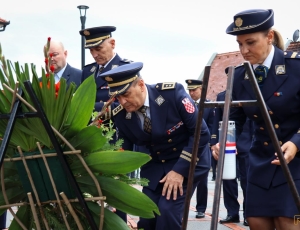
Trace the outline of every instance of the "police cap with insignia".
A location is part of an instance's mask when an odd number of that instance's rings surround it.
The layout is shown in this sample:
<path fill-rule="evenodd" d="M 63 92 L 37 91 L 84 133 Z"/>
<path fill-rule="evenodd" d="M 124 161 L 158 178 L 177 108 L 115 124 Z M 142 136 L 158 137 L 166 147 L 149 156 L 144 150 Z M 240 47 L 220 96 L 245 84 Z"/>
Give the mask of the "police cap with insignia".
<path fill-rule="evenodd" d="M 188 79 L 185 81 L 187 84 L 187 88 L 188 90 L 193 89 L 195 89 L 201 86 L 202 86 L 202 81 L 200 80 Z"/>
<path fill-rule="evenodd" d="M 109 89 L 109 93 L 110 95 L 117 94 L 117 95 L 124 94 L 129 88 L 134 80 L 136 80 L 139 76 L 139 72 L 143 67 L 143 63 L 141 62 L 132 62 L 132 63 L 120 66 L 101 74 L 100 77 L 108 83 Z"/>
<path fill-rule="evenodd" d="M 84 29 L 78 32 L 85 37 L 85 42 L 86 40 L 85 47 L 86 48 L 90 48 L 95 47 L 101 45 L 102 42 L 104 42 L 104 40 L 111 37 L 111 32 L 115 31 L 116 29 L 116 27 L 112 26 L 103 26 L 99 27 L 96 27 Z"/>
<path fill-rule="evenodd" d="M 235 15 L 234 14 L 233 23 L 230 24 L 226 30 L 227 35 L 228 34 L 235 35 L 239 35 L 253 33 L 270 29 L 274 24 L 274 13 L 272 9 L 250 9 L 252 10 L 247 10 L 240 12 Z"/>

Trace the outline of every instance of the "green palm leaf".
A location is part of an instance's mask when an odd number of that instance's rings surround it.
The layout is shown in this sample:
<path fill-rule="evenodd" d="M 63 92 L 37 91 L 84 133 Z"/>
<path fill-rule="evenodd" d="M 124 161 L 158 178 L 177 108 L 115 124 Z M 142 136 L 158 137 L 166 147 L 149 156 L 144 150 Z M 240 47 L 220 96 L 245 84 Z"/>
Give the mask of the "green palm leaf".
<path fill-rule="evenodd" d="M 118 209 L 127 213 L 145 218 L 154 218 L 154 212 L 160 214 L 158 209 L 155 203 L 146 195 L 138 190 L 127 184 L 123 182 L 108 177 L 102 176 L 96 176 L 102 190 L 103 195 L 106 196 L 106 202 L 112 206 Z M 97 191 L 91 177 L 86 176 L 77 178 L 77 181 L 83 192 L 86 188 L 92 194 L 96 195 Z"/>
<path fill-rule="evenodd" d="M 149 155 L 143 153 L 128 151 L 101 151 L 99 152 L 95 152 L 85 157 L 84 159 L 87 165 L 95 172 L 106 174 L 123 174 L 131 172 L 138 168 L 149 161 L 151 159 Z M 79 161 L 75 161 L 71 166 L 72 171 L 76 173 L 82 173 L 85 171 Z"/>
<path fill-rule="evenodd" d="M 96 85 L 93 76 L 92 76 L 88 78 L 78 87 L 78 88 L 75 93 L 75 94 L 72 99 L 68 117 L 66 123 L 67 126 L 68 124 L 68 129 L 66 133 L 65 132 L 65 137 L 71 137 L 76 133 L 87 126 L 88 123 L 91 118 L 92 113 L 94 106 L 94 102 L 96 95 Z"/>

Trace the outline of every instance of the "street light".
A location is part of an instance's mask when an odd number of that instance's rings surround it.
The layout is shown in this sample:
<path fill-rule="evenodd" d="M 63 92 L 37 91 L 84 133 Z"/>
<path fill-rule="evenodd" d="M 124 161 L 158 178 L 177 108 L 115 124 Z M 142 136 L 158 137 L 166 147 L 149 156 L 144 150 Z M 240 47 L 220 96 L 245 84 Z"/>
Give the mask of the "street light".
<path fill-rule="evenodd" d="M 1 18 L 0 19 L 0 32 L 4 31 L 6 26 L 10 24 L 10 21 L 7 21 Z"/>
<path fill-rule="evenodd" d="M 78 8 L 80 12 L 81 28 L 82 30 L 85 29 L 86 15 L 86 11 L 89 7 L 84 5 L 80 5 L 76 7 Z M 85 47 L 84 49 L 85 43 L 85 38 L 82 34 L 81 43 L 81 52 L 82 52 L 81 54 L 82 70 L 85 65 Z"/>

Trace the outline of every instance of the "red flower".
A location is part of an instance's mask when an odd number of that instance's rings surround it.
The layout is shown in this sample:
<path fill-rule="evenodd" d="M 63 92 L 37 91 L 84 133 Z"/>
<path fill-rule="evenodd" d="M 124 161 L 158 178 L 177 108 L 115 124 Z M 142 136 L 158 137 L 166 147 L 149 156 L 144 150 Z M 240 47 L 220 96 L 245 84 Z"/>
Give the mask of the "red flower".
<path fill-rule="evenodd" d="M 103 122 L 103 120 L 99 119 L 98 122 L 100 124 L 104 123 Z"/>
<path fill-rule="evenodd" d="M 48 58 L 45 58 L 45 62 L 47 66 L 48 64 Z"/>
<path fill-rule="evenodd" d="M 119 151 L 124 151 L 124 149 L 122 148 L 120 148 Z"/>
<path fill-rule="evenodd" d="M 59 82 L 55 84 L 55 91 L 58 92 L 60 87 L 60 82 Z"/>
<path fill-rule="evenodd" d="M 50 73 L 46 73 L 46 77 L 49 78 L 50 77 Z"/>
<path fill-rule="evenodd" d="M 50 67 L 50 69 L 53 73 L 55 69 L 55 68 L 52 64 Z"/>
<path fill-rule="evenodd" d="M 48 55 L 52 58 L 53 57 L 53 53 L 51 53 Z"/>
<path fill-rule="evenodd" d="M 50 42 L 51 41 L 51 37 L 48 37 L 48 41 Z"/>

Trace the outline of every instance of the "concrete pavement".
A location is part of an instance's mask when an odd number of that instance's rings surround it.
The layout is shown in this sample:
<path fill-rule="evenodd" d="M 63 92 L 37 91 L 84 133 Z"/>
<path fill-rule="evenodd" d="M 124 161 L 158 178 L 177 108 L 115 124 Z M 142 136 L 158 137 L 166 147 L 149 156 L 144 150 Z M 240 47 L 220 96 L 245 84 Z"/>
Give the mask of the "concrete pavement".
<path fill-rule="evenodd" d="M 196 191 L 193 195 L 192 199 L 191 199 L 189 215 L 188 221 L 187 230 L 210 230 L 211 222 L 211 217 L 213 205 L 214 194 L 215 182 L 211 181 L 212 175 L 210 171 L 208 179 L 208 201 L 207 208 L 205 214 L 206 214 L 205 218 L 199 219 L 195 218 L 196 195 Z M 250 228 L 243 225 L 243 212 L 242 208 L 243 196 L 242 191 L 239 185 L 239 197 L 238 199 L 240 203 L 240 223 L 220 224 L 219 222 L 217 228 L 219 230 L 227 230 L 231 229 L 236 230 L 247 230 Z M 224 218 L 227 216 L 227 212 L 224 206 L 223 195 L 221 191 L 220 207 L 219 212 L 219 220 Z M 133 229 L 137 229 L 136 224 L 138 220 L 138 217 L 129 215 L 128 218 L 128 225 Z"/>

